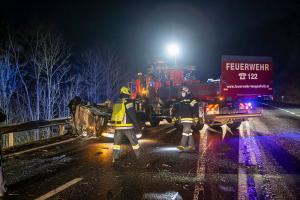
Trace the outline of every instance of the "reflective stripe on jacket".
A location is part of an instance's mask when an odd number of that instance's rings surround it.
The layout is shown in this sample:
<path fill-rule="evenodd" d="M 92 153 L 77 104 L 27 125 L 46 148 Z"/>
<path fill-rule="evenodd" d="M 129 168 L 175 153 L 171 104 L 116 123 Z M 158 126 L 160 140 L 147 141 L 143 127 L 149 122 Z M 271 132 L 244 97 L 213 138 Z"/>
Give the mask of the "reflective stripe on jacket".
<path fill-rule="evenodd" d="M 190 98 L 184 98 L 176 104 L 174 106 L 174 116 L 179 119 L 183 123 L 192 123 L 196 117 L 197 119 L 199 115 L 199 107 L 197 101 Z"/>
<path fill-rule="evenodd" d="M 138 124 L 138 121 L 136 117 L 136 112 L 134 106 L 134 102 L 130 99 L 120 99 L 117 101 L 124 101 L 125 106 L 126 110 L 124 117 L 121 123 L 115 123 L 116 129 L 131 129 L 136 125 Z"/>

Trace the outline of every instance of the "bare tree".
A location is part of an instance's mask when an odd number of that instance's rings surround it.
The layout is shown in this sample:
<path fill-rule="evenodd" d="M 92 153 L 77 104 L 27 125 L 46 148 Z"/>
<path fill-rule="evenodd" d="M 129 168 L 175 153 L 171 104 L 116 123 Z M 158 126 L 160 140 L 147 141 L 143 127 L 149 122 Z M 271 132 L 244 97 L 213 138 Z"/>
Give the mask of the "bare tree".
<path fill-rule="evenodd" d="M 101 57 L 102 63 L 102 67 L 104 70 L 104 89 L 106 97 L 106 99 L 110 99 L 111 100 L 115 98 L 118 93 L 119 92 L 117 92 L 121 84 L 126 80 L 128 73 L 123 69 L 122 71 L 122 63 L 120 58 L 115 50 L 111 48 L 104 48 L 102 52 Z"/>
<path fill-rule="evenodd" d="M 53 31 L 40 31 L 40 30 L 36 32 L 36 35 L 33 40 L 33 46 L 30 60 L 35 69 L 37 98 L 39 99 L 41 94 L 40 85 L 44 86 L 43 94 L 45 95 L 45 102 L 44 118 L 49 119 L 53 118 L 55 114 L 56 110 L 55 106 L 61 97 L 60 94 L 61 85 L 66 75 L 69 71 L 70 67 L 68 59 L 70 58 L 70 54 L 61 36 Z M 40 82 L 44 82 L 41 84 Z"/>
<path fill-rule="evenodd" d="M 16 47 L 13 37 L 10 37 L 10 48 L 15 61 L 15 65 L 22 88 L 18 91 L 17 98 L 19 103 L 24 103 L 28 112 L 30 120 L 49 119 L 59 115 L 60 110 L 58 108 L 61 101 L 64 87 L 66 74 L 70 71 L 69 59 L 70 55 L 69 51 L 60 34 L 52 30 L 39 27 L 30 32 L 23 34 L 23 42 L 26 49 L 22 52 L 22 56 Z M 22 57 L 23 61 L 20 65 L 20 57 Z M 37 131 L 35 138 L 39 138 Z"/>
<path fill-rule="evenodd" d="M 87 99 L 92 102 L 98 102 L 109 99 L 113 99 L 116 95 L 117 91 L 120 86 L 126 79 L 126 74 L 125 70 L 122 70 L 121 60 L 116 51 L 111 48 L 99 48 L 99 47 L 90 50 L 81 55 L 80 65 L 82 66 L 84 81 L 84 86 L 87 90 L 84 91 L 87 92 Z"/>
<path fill-rule="evenodd" d="M 80 60 L 80 65 L 83 73 L 83 84 L 84 90 L 86 93 L 86 97 L 88 101 L 96 103 L 100 101 L 102 96 L 101 96 L 103 88 L 103 79 L 104 81 L 103 72 L 103 68 L 101 57 L 101 52 L 99 48 L 95 48 L 87 51 L 82 54 Z"/>
<path fill-rule="evenodd" d="M 15 122 L 31 120 L 50 119 L 61 116 L 65 116 L 69 115 L 68 103 L 74 96 L 81 95 L 85 95 L 89 101 L 96 103 L 109 99 L 114 99 L 120 86 L 127 79 L 127 74 L 122 66 L 121 60 L 116 50 L 112 48 L 94 48 L 82 54 L 80 61 L 80 72 L 75 73 L 71 71 L 70 58 L 71 54 L 60 34 L 48 28 L 41 27 L 33 28 L 30 32 L 24 31 L 19 35 L 17 31 L 14 35 L 7 33 L 8 37 L 5 41 L 5 45 L 0 46 L 0 105 L 8 115 L 8 119 Z M 40 131 L 35 131 L 33 136 L 37 141 L 40 137 Z M 51 133 L 49 129 L 45 137 L 49 137 Z M 32 138 L 32 134 L 28 133 L 28 140 Z"/>
<path fill-rule="evenodd" d="M 10 105 L 11 103 L 12 97 L 17 87 L 17 81 L 16 76 L 17 78 L 17 73 L 16 69 L 13 64 L 11 58 L 12 60 L 11 55 L 7 49 L 1 50 L 2 54 L 0 56 L 0 102 L 0 106 L 4 111 L 7 115 L 7 121 L 11 119 L 12 118 L 11 113 Z"/>
<path fill-rule="evenodd" d="M 76 75 L 72 76 L 68 81 L 68 83 L 61 92 L 62 92 L 61 95 L 62 97 L 60 102 L 59 103 L 59 116 L 68 116 L 70 115 L 70 111 L 68 106 L 71 100 L 72 99 L 76 96 L 79 96 L 80 86 L 81 80 L 81 76 L 79 75 Z"/>

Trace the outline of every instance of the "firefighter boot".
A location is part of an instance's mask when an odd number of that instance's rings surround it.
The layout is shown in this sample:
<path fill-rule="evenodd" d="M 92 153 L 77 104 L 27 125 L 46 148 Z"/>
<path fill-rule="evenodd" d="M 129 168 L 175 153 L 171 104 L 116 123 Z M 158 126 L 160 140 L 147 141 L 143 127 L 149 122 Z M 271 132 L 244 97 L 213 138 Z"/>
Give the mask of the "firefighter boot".
<path fill-rule="evenodd" d="M 112 162 L 115 163 L 116 162 L 120 162 L 121 152 L 121 150 L 118 150 L 114 149 L 113 152 L 113 158 Z"/>
<path fill-rule="evenodd" d="M 139 144 L 138 145 L 138 141 L 137 143 L 132 145 L 132 148 L 134 151 L 136 157 L 138 160 L 141 155 L 141 148 Z"/>
<path fill-rule="evenodd" d="M 193 151 L 195 151 L 196 150 L 195 145 L 194 139 L 192 133 L 190 133 L 188 137 L 188 150 Z"/>
<path fill-rule="evenodd" d="M 182 133 L 182 136 L 180 146 L 177 146 L 177 149 L 182 150 L 180 151 L 185 150 L 183 149 L 187 146 L 188 140 L 188 138 L 189 134 L 187 133 Z"/>
<path fill-rule="evenodd" d="M 134 150 L 134 151 L 136 158 L 136 159 L 140 159 L 141 157 L 141 150 L 139 149 L 138 149 Z"/>
<path fill-rule="evenodd" d="M 181 151 L 182 151 L 186 148 L 185 147 L 180 145 L 181 146 L 177 146 L 176 148 Z"/>

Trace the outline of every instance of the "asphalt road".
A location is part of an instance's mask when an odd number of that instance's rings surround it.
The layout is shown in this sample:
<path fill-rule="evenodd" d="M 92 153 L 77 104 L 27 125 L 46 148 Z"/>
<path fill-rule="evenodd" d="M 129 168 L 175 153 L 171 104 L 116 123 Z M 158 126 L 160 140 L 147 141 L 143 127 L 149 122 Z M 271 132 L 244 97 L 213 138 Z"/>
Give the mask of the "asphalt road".
<path fill-rule="evenodd" d="M 263 117 L 250 119 L 248 123 L 243 123 L 243 129 L 233 130 L 233 134 L 227 133 L 223 141 L 221 134 L 208 131 L 194 134 L 197 145 L 197 152 L 179 152 L 176 148 L 180 140 L 180 131 L 169 125 L 162 125 L 156 128 L 147 128 L 140 142 L 144 152 L 141 160 L 136 161 L 133 154 L 128 147 L 124 145 L 125 156 L 120 167 L 112 167 L 111 163 L 112 147 L 111 141 L 102 138 L 76 139 L 66 143 L 18 155 L 6 156 L 4 160 L 5 176 L 9 186 L 9 199 L 16 199 L 116 199 L 244 199 L 300 199 L 300 107 L 280 105 L 270 105 L 262 104 L 263 112 Z"/>

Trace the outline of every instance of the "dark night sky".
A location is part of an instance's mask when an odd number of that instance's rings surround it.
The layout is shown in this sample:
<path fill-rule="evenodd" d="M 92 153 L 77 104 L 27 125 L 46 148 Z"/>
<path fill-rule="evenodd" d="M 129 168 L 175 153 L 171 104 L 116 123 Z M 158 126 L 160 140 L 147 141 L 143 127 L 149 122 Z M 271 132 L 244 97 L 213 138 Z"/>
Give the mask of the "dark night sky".
<path fill-rule="evenodd" d="M 224 54 L 243 55 L 272 56 L 279 60 L 278 63 L 285 58 L 279 51 L 275 50 L 273 44 L 285 37 L 293 36 L 296 29 L 288 30 L 293 33 L 281 32 L 286 25 L 289 29 L 300 20 L 295 14 L 300 7 L 298 1 L 249 1 L 245 0 L 234 1 L 230 0 L 218 1 L 141 1 L 82 1 L 68 0 L 54 1 L 28 0 L 20 1 L 12 0 L 2 4 L 0 10 L 0 20 L 8 24 L 22 25 L 35 22 L 52 24 L 63 33 L 68 42 L 73 46 L 73 50 L 78 53 L 94 44 L 113 45 L 119 48 L 128 65 L 142 69 L 150 60 L 159 58 L 166 59 L 165 47 L 169 42 L 176 41 L 181 45 L 181 52 L 179 58 L 180 63 L 199 66 L 200 72 L 205 71 L 205 76 L 218 76 L 219 71 L 220 57 Z"/>

